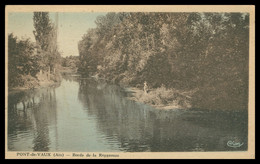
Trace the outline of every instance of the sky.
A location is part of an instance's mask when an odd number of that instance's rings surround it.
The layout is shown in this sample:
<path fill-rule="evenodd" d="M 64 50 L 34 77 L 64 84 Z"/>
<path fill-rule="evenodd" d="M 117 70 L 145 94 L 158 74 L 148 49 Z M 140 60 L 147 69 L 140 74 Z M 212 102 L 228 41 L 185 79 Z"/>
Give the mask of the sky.
<path fill-rule="evenodd" d="M 95 20 L 97 16 L 101 15 L 105 15 L 107 13 L 98 13 L 88 12 L 82 13 L 76 12 L 78 13 L 59 12 L 59 18 L 58 23 L 59 21 L 58 32 L 58 42 L 59 50 L 63 57 L 70 56 L 70 55 L 74 56 L 78 56 L 78 42 L 87 31 L 88 29 L 96 27 Z M 12 33 L 20 39 L 30 38 L 32 42 L 36 42 L 33 34 L 34 27 L 33 26 L 33 12 L 24 12 L 16 13 L 18 12 L 12 13 L 8 13 L 8 25 L 7 30 L 8 34 Z M 55 17 L 55 13 L 50 12 L 50 19 L 54 22 Z"/>

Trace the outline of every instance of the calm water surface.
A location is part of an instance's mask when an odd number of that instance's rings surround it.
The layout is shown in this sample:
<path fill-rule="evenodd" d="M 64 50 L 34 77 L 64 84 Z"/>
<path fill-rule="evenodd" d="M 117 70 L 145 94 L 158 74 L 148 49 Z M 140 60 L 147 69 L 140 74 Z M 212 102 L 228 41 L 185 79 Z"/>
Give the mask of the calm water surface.
<path fill-rule="evenodd" d="M 236 151 L 247 150 L 247 112 L 233 112 L 198 110 L 171 110 L 167 111 L 155 109 L 146 105 L 132 101 L 126 98 L 127 94 L 119 87 L 114 85 L 110 85 L 103 81 L 98 82 L 93 79 L 81 78 L 78 76 L 64 76 L 60 86 L 17 93 L 9 95 L 8 106 L 8 151 L 46 151 L 95 152 L 141 152 L 145 151 L 152 152 L 185 151 Z M 244 144 L 242 146 L 234 148 L 227 145 L 228 141 Z"/>

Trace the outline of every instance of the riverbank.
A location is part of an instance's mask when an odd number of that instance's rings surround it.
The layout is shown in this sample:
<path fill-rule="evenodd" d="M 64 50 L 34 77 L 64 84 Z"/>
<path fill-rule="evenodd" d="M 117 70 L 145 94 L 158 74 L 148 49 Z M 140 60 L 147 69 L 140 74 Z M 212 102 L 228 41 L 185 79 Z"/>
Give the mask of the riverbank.
<path fill-rule="evenodd" d="M 108 79 L 103 77 L 103 75 L 101 79 L 100 75 L 97 74 L 90 77 L 94 78 L 97 82 L 98 81 L 102 79 L 103 82 L 105 78 L 106 83 L 118 85 L 122 88 L 123 92 L 127 93 L 127 98 L 134 101 L 149 105 L 157 109 L 169 110 L 172 109 L 188 109 L 192 108 L 192 102 L 191 102 L 193 94 L 197 92 L 198 90 L 197 88 L 192 90 L 181 90 L 173 88 L 167 88 L 163 85 L 157 88 L 149 88 L 147 92 L 148 93 L 144 92 L 143 88 L 140 84 L 139 87 L 134 87 L 128 84 L 112 81 Z"/>
<path fill-rule="evenodd" d="M 142 89 L 134 87 L 128 87 L 123 90 L 131 95 L 127 97 L 129 98 L 129 99 L 146 104 L 152 106 L 157 109 L 169 110 L 172 109 L 188 109 L 192 107 L 191 104 L 191 100 L 192 96 L 197 90 L 186 91 L 182 91 L 172 88 L 167 89 L 163 86 L 154 89 L 150 89 L 147 93 L 142 90 Z"/>
<path fill-rule="evenodd" d="M 14 87 L 8 87 L 8 94 L 11 94 L 23 91 L 30 90 L 39 89 L 48 87 L 52 87 L 57 86 L 59 85 L 61 81 L 61 77 L 60 72 L 56 72 L 55 74 L 50 74 L 50 75 L 48 78 L 46 74 L 44 74 L 44 73 L 40 75 L 39 73 L 36 77 L 29 76 L 31 75 L 22 76 L 22 79 L 23 83 L 18 86 Z"/>
<path fill-rule="evenodd" d="M 61 81 L 61 75 L 66 74 L 73 74 L 77 72 L 77 69 L 69 67 L 66 67 L 58 66 L 55 73 L 51 73 L 50 75 L 46 72 L 38 73 L 35 78 L 30 75 L 22 75 L 21 77 L 21 81 L 19 84 L 19 86 L 13 87 L 8 87 L 8 90 L 9 94 L 28 90 L 44 88 L 49 87 L 54 87 L 59 85 Z"/>
<path fill-rule="evenodd" d="M 76 68 L 66 67 L 60 67 L 60 73 L 63 74 L 73 74 L 77 73 L 77 69 Z"/>
<path fill-rule="evenodd" d="M 75 152 L 98 151 L 138 152 L 161 151 L 165 152 L 174 151 L 237 151 L 246 150 L 247 118 L 247 113 L 213 111 L 197 110 L 193 109 L 189 110 L 160 110 L 135 101 L 127 101 L 125 92 L 117 85 L 111 85 L 106 83 L 102 80 L 98 82 L 91 78 L 69 78 L 70 75 L 62 76 L 63 80 L 59 87 L 48 89 L 47 88 L 35 91 L 29 91 L 8 97 L 8 151 L 46 151 L 50 152 L 61 151 L 67 151 L 68 147 Z M 233 133 L 237 142 L 245 143 L 245 147 L 238 148 L 235 150 L 226 146 L 227 141 L 235 139 Z M 216 146 L 216 142 L 221 144 Z"/>

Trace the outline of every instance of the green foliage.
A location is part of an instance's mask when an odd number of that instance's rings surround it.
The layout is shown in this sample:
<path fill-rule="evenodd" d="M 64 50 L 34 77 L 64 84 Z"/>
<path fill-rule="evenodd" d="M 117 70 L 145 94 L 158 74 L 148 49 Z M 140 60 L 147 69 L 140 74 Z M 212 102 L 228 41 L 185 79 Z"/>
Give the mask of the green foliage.
<path fill-rule="evenodd" d="M 37 44 L 39 44 L 40 48 L 43 50 L 47 51 L 49 46 L 50 46 L 49 41 L 49 37 L 53 28 L 49 18 L 49 13 L 47 12 L 34 12 L 33 18 L 34 26 L 35 30 L 33 31 Z"/>
<path fill-rule="evenodd" d="M 39 65 L 38 60 L 39 56 L 35 53 L 34 45 L 28 40 L 30 39 L 23 40 L 18 40 L 12 33 L 8 35 L 8 81 L 9 87 L 21 86 L 26 83 L 25 77 L 28 76 L 34 76 L 28 79 L 34 78 L 36 74 L 39 70 Z"/>
<path fill-rule="evenodd" d="M 136 91 L 134 94 L 134 99 L 136 99 L 138 101 L 146 103 L 151 105 L 158 106 L 162 106 L 166 105 L 171 107 L 172 108 L 183 109 L 185 108 L 186 109 L 191 107 L 191 98 L 194 93 L 197 90 L 187 91 L 182 91 L 175 89 L 172 88 L 168 89 L 163 85 L 162 86 L 155 89 L 150 90 L 148 93 L 146 93 L 142 91 Z"/>
<path fill-rule="evenodd" d="M 153 88 L 159 87 L 163 84 L 168 88 L 174 88 L 182 90 L 193 90 L 198 88 L 199 90 L 194 96 L 191 102 L 193 107 L 231 109 L 247 109 L 248 85 L 249 23 L 249 16 L 245 13 L 126 13 L 122 19 L 119 18 L 120 13 L 109 13 L 105 16 L 101 16 L 96 20 L 97 28 L 91 29 L 88 33 L 84 35 L 78 46 L 80 54 L 80 65 L 79 70 L 84 73 L 90 75 L 97 74 L 115 82 L 127 84 L 133 86 L 142 86 L 145 80 Z"/>
<path fill-rule="evenodd" d="M 45 12 L 34 12 L 33 20 L 35 29 L 33 32 L 37 43 L 33 43 L 28 39 L 19 40 L 12 34 L 8 34 L 8 83 L 9 87 L 29 87 L 29 88 L 33 86 L 38 85 L 38 81 L 36 75 L 40 70 L 47 70 L 49 69 L 54 72 L 55 66 L 59 64 L 61 59 L 60 58 L 60 53 L 58 52 L 57 41 L 57 33 L 53 23 L 49 20 L 49 13 Z M 57 81 L 57 78 L 53 77 L 54 81 Z"/>
<path fill-rule="evenodd" d="M 60 63 L 61 57 L 60 53 L 58 52 L 57 41 L 57 32 L 55 26 L 51 21 L 49 18 L 49 13 L 47 12 L 34 12 L 33 20 L 35 29 L 33 32 L 35 37 L 37 48 L 38 53 L 41 57 L 41 69 L 45 69 L 46 70 L 50 68 L 51 70 L 52 71 L 56 64 Z"/>
<path fill-rule="evenodd" d="M 65 67 L 69 67 L 73 69 L 77 69 L 77 68 L 79 64 L 79 57 L 77 56 L 65 56 L 67 57 L 63 57 L 61 62 L 61 66 Z"/>

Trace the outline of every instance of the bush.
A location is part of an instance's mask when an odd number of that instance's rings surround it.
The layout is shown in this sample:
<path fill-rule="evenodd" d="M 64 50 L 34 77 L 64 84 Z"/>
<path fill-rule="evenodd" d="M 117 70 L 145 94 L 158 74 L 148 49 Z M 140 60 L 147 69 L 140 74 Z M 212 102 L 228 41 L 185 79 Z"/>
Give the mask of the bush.
<path fill-rule="evenodd" d="M 29 89 L 36 88 L 34 87 L 39 86 L 39 84 L 38 80 L 30 75 L 21 75 L 18 82 L 18 87 L 24 87 Z"/>
<path fill-rule="evenodd" d="M 151 90 L 147 93 L 143 92 L 144 91 L 136 92 L 135 95 L 136 99 L 137 99 L 142 102 L 152 105 L 159 106 L 166 106 L 164 105 L 170 106 L 173 108 L 185 109 L 191 107 L 191 103 L 190 101 L 192 96 L 196 90 L 186 92 L 171 88 L 172 89 L 167 89 L 163 84 L 162 86 L 153 90 Z"/>

